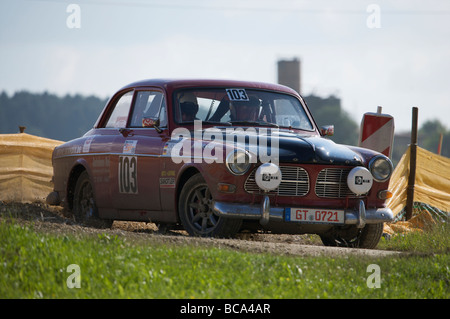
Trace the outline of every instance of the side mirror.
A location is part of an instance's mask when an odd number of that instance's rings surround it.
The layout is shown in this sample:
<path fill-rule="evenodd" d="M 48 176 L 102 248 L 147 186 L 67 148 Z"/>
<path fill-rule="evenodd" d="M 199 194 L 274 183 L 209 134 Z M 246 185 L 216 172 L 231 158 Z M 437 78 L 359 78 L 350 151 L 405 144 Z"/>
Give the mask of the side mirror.
<path fill-rule="evenodd" d="M 162 132 L 161 128 L 159 128 L 160 123 L 159 119 L 155 118 L 143 118 L 142 121 L 142 127 L 149 128 L 155 128 L 158 133 L 160 133 Z"/>
<path fill-rule="evenodd" d="M 323 126 L 320 128 L 320 132 L 321 136 L 333 136 L 334 134 L 334 125 L 325 125 L 327 126 Z"/>

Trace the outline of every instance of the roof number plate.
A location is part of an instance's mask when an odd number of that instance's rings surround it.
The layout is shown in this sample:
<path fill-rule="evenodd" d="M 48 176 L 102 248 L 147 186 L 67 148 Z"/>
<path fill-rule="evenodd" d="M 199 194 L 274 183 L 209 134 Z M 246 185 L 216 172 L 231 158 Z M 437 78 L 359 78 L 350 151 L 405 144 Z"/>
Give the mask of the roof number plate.
<path fill-rule="evenodd" d="M 230 89 L 226 89 L 227 94 L 230 101 L 249 101 L 249 99 L 245 89 L 233 88 L 228 88 Z"/>

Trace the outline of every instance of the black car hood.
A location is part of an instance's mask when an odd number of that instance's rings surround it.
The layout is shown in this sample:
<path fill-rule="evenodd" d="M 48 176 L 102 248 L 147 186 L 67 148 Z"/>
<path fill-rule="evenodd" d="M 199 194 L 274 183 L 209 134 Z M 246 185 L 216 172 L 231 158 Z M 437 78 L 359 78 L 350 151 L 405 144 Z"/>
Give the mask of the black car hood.
<path fill-rule="evenodd" d="M 257 134 L 253 134 L 245 132 L 245 147 L 240 139 L 230 136 L 233 135 L 238 136 L 243 132 L 226 132 L 224 138 L 228 143 L 234 139 L 236 146 L 249 149 L 249 144 L 254 144 L 256 139 L 259 147 L 268 145 L 265 155 L 271 155 L 270 150 L 278 144 L 278 159 L 279 163 L 295 163 L 318 164 L 327 164 L 342 165 L 357 166 L 362 164 L 363 160 L 360 154 L 352 150 L 348 146 L 337 144 L 331 140 L 318 136 L 304 135 L 296 133 L 292 131 L 272 130 L 263 130 L 259 129 Z M 260 154 L 258 154 L 259 159 L 261 160 Z M 254 136 L 257 135 L 257 140 Z"/>
<path fill-rule="evenodd" d="M 360 156 L 349 148 L 343 145 L 338 144 L 328 139 L 320 137 L 312 137 L 297 135 L 294 137 L 288 137 L 283 134 L 279 139 L 279 150 L 280 162 L 307 163 L 345 165 L 349 165 L 353 166 L 361 164 L 362 160 Z"/>

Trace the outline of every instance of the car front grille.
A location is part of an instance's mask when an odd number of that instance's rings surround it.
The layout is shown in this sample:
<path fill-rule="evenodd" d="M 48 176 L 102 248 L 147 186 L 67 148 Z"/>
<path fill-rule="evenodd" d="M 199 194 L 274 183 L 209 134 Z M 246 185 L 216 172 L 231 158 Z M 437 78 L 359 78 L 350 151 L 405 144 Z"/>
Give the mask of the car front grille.
<path fill-rule="evenodd" d="M 352 168 L 327 168 L 320 171 L 317 178 L 315 188 L 315 192 L 318 197 L 327 198 L 344 198 L 348 196 L 354 196 L 355 194 L 351 192 L 347 185 L 347 177 L 351 169 Z"/>
<path fill-rule="evenodd" d="M 326 168 L 321 170 L 318 175 L 315 186 L 315 194 L 321 198 L 343 198 L 355 196 L 354 192 L 351 192 L 347 185 L 347 177 L 352 167 L 348 168 Z M 310 179 L 306 170 L 300 167 L 292 166 L 279 166 L 282 174 L 282 179 L 278 188 L 272 191 L 268 192 L 268 194 L 283 196 L 303 196 L 307 195 L 310 189 Z M 264 193 L 257 185 L 255 179 L 256 169 L 251 172 L 244 185 L 244 188 L 246 192 L 254 194 Z"/>
<path fill-rule="evenodd" d="M 290 166 L 280 166 L 282 177 L 279 187 L 273 191 L 270 191 L 269 194 L 276 194 L 280 196 L 305 196 L 309 191 L 309 178 L 308 173 L 304 169 L 300 167 Z M 258 193 L 262 192 L 257 185 L 255 179 L 255 175 L 256 169 L 251 172 L 244 185 L 244 189 L 249 193 Z"/>

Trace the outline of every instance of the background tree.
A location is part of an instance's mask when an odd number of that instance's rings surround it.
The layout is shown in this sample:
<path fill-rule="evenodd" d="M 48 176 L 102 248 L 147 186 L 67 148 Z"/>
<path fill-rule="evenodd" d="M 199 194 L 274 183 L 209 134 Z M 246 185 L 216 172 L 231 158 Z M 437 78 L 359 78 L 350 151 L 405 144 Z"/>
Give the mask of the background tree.
<path fill-rule="evenodd" d="M 437 153 L 438 149 L 438 145 L 440 140 L 440 135 L 443 134 L 443 141 L 441 151 L 441 155 L 445 156 L 450 157 L 450 130 L 447 130 L 445 126 L 438 120 L 428 120 L 423 124 L 418 133 L 418 142 L 419 146 L 428 150 L 432 152 Z"/>
<path fill-rule="evenodd" d="M 359 126 L 352 119 L 347 112 L 343 111 L 341 107 L 340 99 L 333 96 L 327 98 L 323 98 L 313 95 L 303 97 L 305 100 L 319 127 L 325 125 L 334 125 L 335 129 L 335 135 L 329 138 L 337 143 L 352 145 L 357 145 L 359 136 Z"/>
<path fill-rule="evenodd" d="M 79 95 L 59 97 L 55 95 L 45 92 L 41 94 L 36 94 L 23 91 L 15 93 L 11 98 L 4 91 L 0 95 L 0 133 L 18 133 L 18 126 L 26 126 L 26 133 L 63 141 L 67 141 L 80 136 L 92 128 L 99 114 L 105 105 L 107 100 L 92 96 L 86 97 Z"/>

